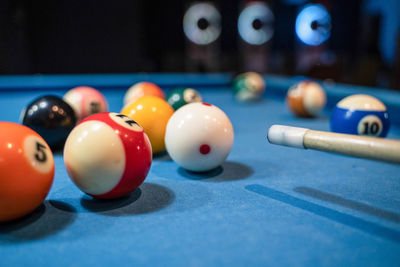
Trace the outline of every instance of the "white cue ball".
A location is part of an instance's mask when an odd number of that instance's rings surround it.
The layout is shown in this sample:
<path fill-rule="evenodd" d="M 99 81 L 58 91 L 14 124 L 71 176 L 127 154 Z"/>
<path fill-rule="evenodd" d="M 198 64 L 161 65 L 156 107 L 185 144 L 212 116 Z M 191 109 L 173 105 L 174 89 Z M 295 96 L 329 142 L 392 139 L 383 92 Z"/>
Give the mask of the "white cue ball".
<path fill-rule="evenodd" d="M 167 125 L 165 138 L 165 142 L 167 151 L 173 160 L 179 165 L 185 169 L 197 172 L 202 172 L 211 170 L 217 167 L 223 163 L 229 154 L 233 144 L 234 137 L 234 133 L 232 125 L 226 114 L 216 106 L 205 103 L 191 103 L 182 107 L 175 112 L 170 119 Z"/>

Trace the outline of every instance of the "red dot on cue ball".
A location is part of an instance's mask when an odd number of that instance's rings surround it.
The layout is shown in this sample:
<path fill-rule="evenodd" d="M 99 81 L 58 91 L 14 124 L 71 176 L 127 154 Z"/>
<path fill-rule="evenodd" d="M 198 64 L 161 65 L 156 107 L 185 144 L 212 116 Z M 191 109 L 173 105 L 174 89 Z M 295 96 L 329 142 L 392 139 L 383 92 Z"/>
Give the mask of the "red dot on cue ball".
<path fill-rule="evenodd" d="M 199 150 L 201 154 L 205 155 L 209 153 L 211 150 L 210 146 L 206 144 L 202 144 L 204 145 L 201 145 Z"/>
<path fill-rule="evenodd" d="M 206 103 L 202 103 L 203 105 L 208 106 L 213 106 L 210 104 Z"/>

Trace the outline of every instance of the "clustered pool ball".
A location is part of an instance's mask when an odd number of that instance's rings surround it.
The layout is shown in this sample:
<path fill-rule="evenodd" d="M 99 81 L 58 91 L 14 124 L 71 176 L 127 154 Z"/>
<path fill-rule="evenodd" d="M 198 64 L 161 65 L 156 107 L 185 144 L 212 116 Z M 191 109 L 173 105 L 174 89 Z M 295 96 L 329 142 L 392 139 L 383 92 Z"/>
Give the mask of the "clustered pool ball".
<path fill-rule="evenodd" d="M 261 75 L 255 72 L 247 72 L 242 74 L 241 74 L 236 77 L 233 82 L 233 91 L 237 100 L 242 101 L 252 101 L 261 99 L 266 87 L 265 81 Z"/>
<path fill-rule="evenodd" d="M 223 163 L 229 154 L 234 140 L 234 133 L 232 125 L 228 117 L 222 110 L 215 106 L 205 103 L 192 103 L 184 106 L 177 110 L 170 119 L 167 126 L 165 137 L 165 142 L 167 151 L 172 159 L 180 166 L 190 171 L 199 172 L 209 171 L 217 167 Z"/>
<path fill-rule="evenodd" d="M 140 98 L 126 106 L 122 109 L 121 113 L 129 117 L 141 125 L 148 136 L 150 140 L 153 152 L 155 154 L 165 151 L 165 141 L 164 143 L 165 132 L 168 121 L 174 112 L 174 109 L 164 100 L 158 97 L 150 96 L 145 96 Z"/>
<path fill-rule="evenodd" d="M 124 97 L 124 106 L 125 106 L 135 101 L 141 97 L 146 96 L 153 96 L 165 99 L 165 95 L 161 88 L 155 84 L 150 82 L 139 82 L 130 87 L 127 91 Z"/>
<path fill-rule="evenodd" d="M 297 83 L 290 87 L 287 93 L 286 100 L 289 108 L 296 116 L 301 117 L 316 117 L 322 110 L 325 106 L 326 102 L 326 94 L 324 90 L 318 83 L 311 81 L 302 81 Z"/>
<path fill-rule="evenodd" d="M 68 135 L 72 129 L 76 124 L 77 119 L 74 111 L 72 107 L 58 96 L 48 95 L 37 98 L 32 102 L 31 102 L 22 113 L 22 123 L 37 132 L 48 144 L 53 150 L 57 150 L 63 146 Z"/>
<path fill-rule="evenodd" d="M 151 144 L 142 127 L 134 121 L 126 116 L 118 113 L 100 113 L 88 117 L 75 127 L 67 139 L 64 150 L 64 160 L 67 171 L 73 182 L 84 192 L 92 196 L 99 198 L 109 199 L 121 197 L 127 195 L 132 192 L 142 184 L 148 173 L 151 166 L 152 158 Z"/>
<path fill-rule="evenodd" d="M 0 222 L 10 221 L 19 218 L 28 214 L 37 208 L 47 196 L 53 181 L 55 169 L 53 156 L 49 146 L 42 137 L 32 130 L 25 126 L 19 124 L 8 122 L 0 122 Z"/>
<path fill-rule="evenodd" d="M 102 93 L 95 89 L 91 87 L 85 86 L 80 86 L 71 89 L 63 96 L 63 100 L 69 104 L 74 110 L 78 121 L 80 121 L 89 116 L 97 113 L 108 112 L 108 107 L 107 102 L 105 98 Z"/>
<path fill-rule="evenodd" d="M 361 94 L 355 94 L 347 97 L 338 102 L 332 113 L 330 123 L 332 132 L 351 134 L 373 136 L 380 137 L 385 137 L 389 131 L 390 125 L 389 116 L 385 105 L 378 99 L 369 95 Z"/>
<path fill-rule="evenodd" d="M 198 91 L 192 88 L 177 88 L 173 90 L 172 90 L 167 94 L 166 98 L 168 103 L 176 110 L 185 105 L 190 103 L 201 102 L 203 102 L 202 97 Z"/>

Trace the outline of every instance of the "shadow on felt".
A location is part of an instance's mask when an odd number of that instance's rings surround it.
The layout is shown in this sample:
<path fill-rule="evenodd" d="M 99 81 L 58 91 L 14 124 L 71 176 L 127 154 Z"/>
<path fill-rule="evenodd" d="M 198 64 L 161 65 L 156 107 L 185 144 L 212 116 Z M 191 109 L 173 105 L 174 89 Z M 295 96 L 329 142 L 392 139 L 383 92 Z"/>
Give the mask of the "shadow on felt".
<path fill-rule="evenodd" d="M 55 234 L 66 228 L 74 222 L 76 218 L 76 210 L 71 206 L 63 202 L 50 200 L 43 203 L 31 213 L 19 219 L 10 222 L 0 223 L 0 243 L 8 243 L 21 242 L 42 239 Z M 68 212 L 63 212 L 59 209 L 54 207 L 56 205 L 63 207 L 64 211 L 68 210 Z"/>
<path fill-rule="evenodd" d="M 400 214 L 387 210 L 383 209 L 370 205 L 343 197 L 341 196 L 326 192 L 316 189 L 309 187 L 301 186 L 299 187 L 295 187 L 293 190 L 298 193 L 317 199 L 334 204 L 342 206 L 348 208 L 370 215 L 400 224 Z"/>
<path fill-rule="evenodd" d="M 361 231 L 371 235 L 376 236 L 398 243 L 400 243 L 400 231 L 382 225 L 371 221 L 327 207 L 311 202 L 259 184 L 252 184 L 245 186 L 245 189 L 261 196 L 287 204 L 295 208 L 303 210 L 309 213 L 341 224 Z M 325 200 L 329 200 L 330 202 L 339 203 L 343 201 L 347 202 L 349 200 L 342 199 L 320 191 L 310 190 L 310 188 L 298 187 L 294 191 Z M 354 206 L 354 203 L 350 202 L 350 206 Z"/>
<path fill-rule="evenodd" d="M 153 161 L 172 161 L 171 157 L 169 155 L 166 151 L 163 151 L 153 155 Z"/>
<path fill-rule="evenodd" d="M 167 207 L 174 201 L 175 195 L 171 190 L 166 187 L 157 184 L 149 183 L 145 183 L 129 195 L 118 199 L 108 200 L 98 199 L 85 195 L 81 199 L 81 205 L 86 209 L 93 212 L 100 213 L 103 215 L 114 216 L 119 216 L 141 214 L 145 214 L 157 211 Z"/>
<path fill-rule="evenodd" d="M 220 182 L 240 180 L 245 179 L 252 175 L 254 172 L 252 168 L 244 164 L 230 161 L 226 161 L 220 166 L 212 170 L 205 172 L 194 172 L 186 170 L 180 166 L 178 169 L 178 173 L 182 176 L 189 179 L 194 180 L 202 180 L 212 182 Z"/>

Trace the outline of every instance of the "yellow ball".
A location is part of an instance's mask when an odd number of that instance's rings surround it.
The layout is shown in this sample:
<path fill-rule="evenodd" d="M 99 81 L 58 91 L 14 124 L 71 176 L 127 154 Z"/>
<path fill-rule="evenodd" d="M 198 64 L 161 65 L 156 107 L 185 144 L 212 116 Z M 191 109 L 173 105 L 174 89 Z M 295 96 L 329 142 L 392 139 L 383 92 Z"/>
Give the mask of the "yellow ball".
<path fill-rule="evenodd" d="M 121 113 L 129 117 L 135 121 L 142 126 L 145 132 L 148 136 L 150 140 L 152 147 L 153 154 L 161 152 L 165 150 L 165 140 L 164 142 L 166 127 L 168 122 L 170 118 L 174 113 L 174 109 L 164 100 L 158 97 L 150 96 L 144 96 L 129 104 L 122 109 Z"/>

